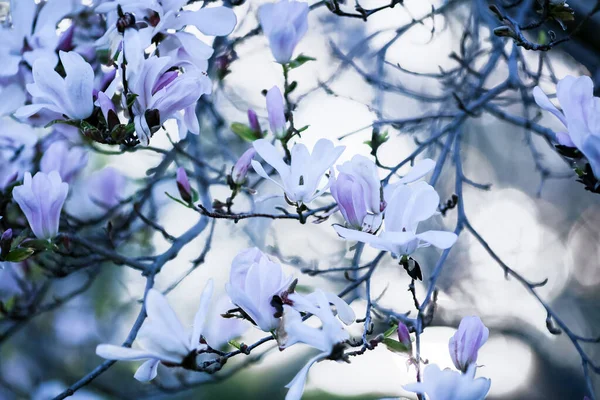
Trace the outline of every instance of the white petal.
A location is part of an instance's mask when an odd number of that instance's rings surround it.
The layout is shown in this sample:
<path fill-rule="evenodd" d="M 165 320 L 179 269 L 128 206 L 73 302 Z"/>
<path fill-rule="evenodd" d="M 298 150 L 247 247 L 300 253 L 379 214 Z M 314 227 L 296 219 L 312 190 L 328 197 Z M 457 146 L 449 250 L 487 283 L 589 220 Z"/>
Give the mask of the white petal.
<path fill-rule="evenodd" d="M 193 348 L 197 348 L 200 344 L 200 338 L 204 329 L 204 324 L 208 313 L 208 309 L 210 305 L 210 301 L 213 293 L 214 284 L 212 279 L 209 279 L 205 287 L 201 296 L 199 307 L 194 319 L 193 331 L 192 333 L 190 347 Z"/>
<path fill-rule="evenodd" d="M 457 235 L 453 232 L 441 231 L 437 231 L 431 230 L 416 235 L 419 239 L 441 249 L 446 249 L 451 247 L 455 243 L 457 239 Z"/>
<path fill-rule="evenodd" d="M 275 146 L 271 144 L 268 140 L 264 139 L 260 139 L 253 142 L 253 146 L 259 155 L 269 164 L 275 169 L 284 181 L 285 181 L 290 174 L 290 167 L 283 160 L 282 156 Z"/>
<path fill-rule="evenodd" d="M 304 389 L 306 380 L 310 367 L 316 362 L 326 358 L 329 355 L 326 353 L 321 353 L 308 361 L 306 365 L 298 372 L 291 382 L 286 385 L 289 390 L 286 395 L 285 400 L 301 400 Z"/>
<path fill-rule="evenodd" d="M 188 342 L 188 337 L 183 326 L 167 301 L 167 299 L 157 289 L 150 289 L 146 296 L 145 304 L 148 317 L 154 321 L 163 329 L 167 330 L 175 338 L 187 346 Z"/>
<path fill-rule="evenodd" d="M 562 112 L 558 110 L 538 85 L 533 90 L 533 96 L 536 103 L 543 109 L 551 113 L 557 117 L 563 124 L 563 125 L 567 126 L 567 123 L 565 117 Z"/>
<path fill-rule="evenodd" d="M 96 349 L 96 354 L 101 357 L 110 360 L 142 360 L 154 357 L 154 354 L 145 350 L 140 350 L 119 346 L 112 345 L 108 344 L 99 344 Z"/>
<path fill-rule="evenodd" d="M 325 295 L 328 301 L 334 305 L 335 305 L 338 315 L 340 319 L 344 324 L 349 325 L 355 321 L 356 317 L 354 312 L 352 308 L 342 299 L 338 296 L 333 293 L 329 292 L 324 292 Z"/>
<path fill-rule="evenodd" d="M 224 7 L 208 7 L 192 12 L 185 12 L 181 13 L 177 21 L 181 21 L 182 25 L 194 25 L 204 34 L 210 36 L 224 36 L 230 34 L 235 27 L 237 20 L 235 13 L 230 8 Z"/>
<path fill-rule="evenodd" d="M 414 182 L 423 177 L 431 171 L 435 167 L 436 163 L 434 160 L 428 159 L 424 159 L 416 162 L 408 173 L 399 180 L 399 183 L 407 184 L 408 183 Z"/>
<path fill-rule="evenodd" d="M 134 376 L 135 379 L 141 382 L 149 382 L 157 376 L 157 369 L 160 361 L 156 359 L 150 359 L 143 363 L 137 370 Z"/>

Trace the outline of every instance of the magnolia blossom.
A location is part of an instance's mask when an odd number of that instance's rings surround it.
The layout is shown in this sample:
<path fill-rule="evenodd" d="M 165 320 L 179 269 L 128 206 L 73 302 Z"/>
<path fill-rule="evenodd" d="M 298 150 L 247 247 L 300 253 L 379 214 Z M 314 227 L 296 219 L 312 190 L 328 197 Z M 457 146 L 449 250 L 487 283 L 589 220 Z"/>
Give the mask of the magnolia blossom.
<path fill-rule="evenodd" d="M 123 48 L 127 63 L 133 68 L 137 68 L 143 60 L 145 49 L 151 45 L 152 38 L 160 35 L 162 39 L 158 47 L 161 55 L 171 57 L 180 61 L 189 62 L 200 70 L 205 71 L 208 65 L 207 60 L 213 55 L 213 48 L 198 38 L 194 34 L 184 31 L 185 26 L 194 26 L 206 36 L 225 36 L 232 32 L 237 22 L 236 16 L 232 9 L 223 6 L 215 7 L 204 7 L 194 11 L 181 9 L 188 4 L 187 0 L 136 1 L 115 1 L 102 4 L 96 8 L 97 13 L 107 13 L 107 25 L 109 29 L 95 44 L 101 47 L 109 46 L 113 58 L 119 49 Z M 135 14 L 137 24 L 136 28 L 126 29 L 122 36 L 118 31 L 116 25 L 117 17 L 117 4 L 121 5 L 123 12 Z"/>
<path fill-rule="evenodd" d="M 480 378 L 474 379 L 476 368 L 475 366 L 470 367 L 465 374 L 447 369 L 442 371 L 436 364 L 430 364 L 425 368 L 422 381 L 404 386 L 405 390 L 427 395 L 428 400 L 484 400 L 491 386 L 491 381 L 486 378 Z"/>
<path fill-rule="evenodd" d="M 449 349 L 452 360 L 456 368 L 464 372 L 472 365 L 475 365 L 477 358 L 479 349 L 484 345 L 488 338 L 489 334 L 489 329 L 484 325 L 479 317 L 475 316 L 464 317 L 461 321 L 458 329 L 454 336 L 449 339 Z"/>
<path fill-rule="evenodd" d="M 73 0 L 50 0 L 46 1 L 38 14 L 38 3 L 33 0 L 12 0 L 10 6 L 10 16 L 11 26 L 0 27 L 0 58 L 3 63 L 0 69 L 0 77 L 11 77 L 18 74 L 20 65 L 23 61 L 31 66 L 39 59 L 45 59 L 53 68 L 57 62 L 56 49 L 60 40 L 56 33 L 56 26 L 59 21 L 72 10 L 74 4 Z"/>
<path fill-rule="evenodd" d="M 195 112 L 195 104 L 202 95 L 211 92 L 211 82 L 207 76 L 192 69 L 181 74 L 177 71 L 169 70 L 174 67 L 173 60 L 169 57 L 159 57 L 153 56 L 144 60 L 139 70 L 133 71 L 128 79 L 129 90 L 137 96 L 133 104 L 134 121 L 137 135 L 142 145 L 148 145 L 153 130 L 170 118 L 177 118 L 180 123 L 179 136 L 183 139 L 187 134 L 188 130 L 194 134 L 199 134 L 199 127 Z M 158 111 L 158 119 L 148 121 L 147 114 L 153 111 Z M 178 115 L 179 111 L 183 112 L 183 117 Z"/>
<path fill-rule="evenodd" d="M 253 142 L 254 147 L 259 155 L 276 170 L 281 179 L 281 183 L 270 178 L 259 162 L 253 160 L 252 165 L 257 174 L 272 181 L 283 189 L 288 200 L 299 205 L 309 203 L 324 193 L 331 184 L 331 178 L 326 185 L 321 186 L 321 182 L 325 174 L 340 156 L 344 150 L 346 146 L 335 146 L 330 140 L 320 139 L 315 145 L 311 155 L 305 145 L 296 143 L 291 150 L 291 165 L 286 165 L 276 147 L 263 138 Z M 331 177 L 334 171 L 329 171 Z"/>
<path fill-rule="evenodd" d="M 376 165 L 373 161 L 361 155 L 355 155 L 351 160 L 337 167 L 340 173 L 331 186 L 331 193 L 336 201 L 341 212 L 350 227 L 372 233 L 378 230 L 381 225 L 383 217 L 382 213 L 385 208 L 385 203 Z"/>
<path fill-rule="evenodd" d="M 439 203 L 439 196 L 433 187 L 424 182 L 418 182 L 411 185 L 400 185 L 396 186 L 388 201 L 385 211 L 385 230 L 377 236 L 364 232 L 345 228 L 337 225 L 333 227 L 339 235 L 348 240 L 355 240 L 370 244 L 374 248 L 388 251 L 397 256 L 408 255 L 414 252 L 417 248 L 432 245 L 442 249 L 446 249 L 452 246 L 457 238 L 456 234 L 444 231 L 429 231 L 417 233 L 418 223 L 428 219 L 436 213 Z"/>
<path fill-rule="evenodd" d="M 298 1 L 282 0 L 276 3 L 270 3 L 262 5 L 259 9 L 259 18 L 264 34 L 267 36 L 273 56 L 278 63 L 284 64 L 290 61 L 296 46 L 308 30 L 308 16 L 309 8 L 307 3 Z"/>
<path fill-rule="evenodd" d="M 305 366 L 301 369 L 290 383 L 286 386 L 289 390 L 286 396 L 286 400 L 300 400 L 304 390 L 305 383 L 310 367 L 315 363 L 333 356 L 336 348 L 348 340 L 350 336 L 332 312 L 330 302 L 334 303 L 337 309 L 339 318 L 348 325 L 353 322 L 355 318 L 354 313 L 347 303 L 333 295 L 318 290 L 307 296 L 302 296 L 297 294 L 289 295 L 295 306 L 283 305 L 284 311 L 281 327 L 278 331 L 278 338 L 279 346 L 283 349 L 297 343 L 304 343 L 321 351 L 321 353 L 309 360 Z M 299 311 L 311 313 L 320 319 L 322 323 L 322 328 L 312 327 L 304 323 Z"/>
<path fill-rule="evenodd" d="M 245 181 L 247 173 L 251 165 L 253 159 L 256 154 L 256 150 L 254 148 L 250 148 L 244 152 L 233 167 L 231 174 L 231 178 L 234 184 L 238 185 L 242 185 Z"/>
<path fill-rule="evenodd" d="M 87 180 L 88 183 L 87 188 L 88 195 L 93 202 L 103 208 L 112 208 L 118 205 L 124 197 L 124 192 L 127 182 L 126 178 L 122 174 L 112 167 L 107 167 L 99 171 L 94 172 Z"/>
<path fill-rule="evenodd" d="M 142 349 L 135 349 L 107 344 L 97 345 L 96 354 L 108 360 L 127 360 L 131 361 L 146 360 L 138 369 L 134 375 L 135 379 L 144 382 L 150 381 L 156 377 L 158 365 L 162 362 L 171 365 L 181 365 L 188 362 L 193 362 L 192 368 L 196 366 L 195 353 L 208 347 L 200 342 L 204 327 L 205 321 L 213 290 L 213 283 L 211 279 L 204 288 L 201 298 L 199 308 L 195 316 L 191 335 L 181 323 L 164 296 L 158 290 L 150 289 L 146 295 L 145 307 L 148 318 L 144 323 L 139 331 L 137 341 Z"/>
<path fill-rule="evenodd" d="M 598 115 L 600 111 L 600 99 L 593 96 L 593 82 L 588 76 L 577 77 L 568 76 L 557 83 L 557 96 L 562 112 L 558 110 L 541 89 L 537 86 L 533 91 L 534 99 L 539 106 L 555 115 L 568 131 L 556 133 L 559 144 L 570 147 L 575 147 L 581 151 L 588 160 L 596 177 L 600 177 L 600 119 Z"/>
<path fill-rule="evenodd" d="M 277 86 L 274 86 L 267 91 L 266 100 L 269 124 L 271 131 L 277 138 L 281 139 L 285 137 L 287 130 L 286 126 L 285 107 L 284 100 L 280 90 Z"/>
<path fill-rule="evenodd" d="M 44 58 L 36 60 L 33 66 L 33 83 L 27 85 L 27 90 L 33 97 L 32 104 L 19 108 L 15 114 L 16 118 L 27 118 L 43 110 L 49 111 L 56 114 L 56 118 L 60 118 L 64 115 L 73 120 L 79 120 L 87 118 L 92 114 L 94 106 L 93 102 L 94 74 L 92 67 L 77 53 L 60 51 L 59 56 L 66 75 L 63 79 L 54 69 L 53 63 Z"/>
<path fill-rule="evenodd" d="M 79 147 L 69 147 L 66 141 L 62 140 L 52 143 L 46 150 L 43 155 L 40 162 L 40 171 L 47 173 L 53 171 L 57 171 L 64 182 L 70 183 L 81 170 L 87 165 L 88 159 L 88 155 L 87 151 Z"/>
<path fill-rule="evenodd" d="M 226 286 L 226 290 L 233 303 L 244 311 L 261 330 L 268 332 L 275 330 L 279 324 L 279 317 L 274 316 L 278 311 L 271 303 L 274 296 L 278 296 L 288 289 L 294 278 L 285 275 L 280 264 L 272 261 L 268 257 L 255 247 L 244 251 L 237 255 L 232 262 L 229 282 Z"/>
<path fill-rule="evenodd" d="M 61 180 L 59 173 L 55 170 L 47 174 L 39 171 L 33 178 L 29 172 L 25 173 L 24 181 L 23 185 L 13 188 L 13 197 L 24 213 L 31 229 L 37 238 L 42 239 L 51 239 L 57 235 L 59 227 L 59 221 L 62 208 L 68 194 L 69 185 Z"/>

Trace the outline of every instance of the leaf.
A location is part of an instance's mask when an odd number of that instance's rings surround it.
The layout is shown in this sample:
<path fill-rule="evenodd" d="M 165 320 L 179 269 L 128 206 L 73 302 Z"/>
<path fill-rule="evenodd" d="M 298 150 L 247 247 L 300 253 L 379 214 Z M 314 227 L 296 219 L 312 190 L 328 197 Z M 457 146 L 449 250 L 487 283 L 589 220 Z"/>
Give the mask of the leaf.
<path fill-rule="evenodd" d="M 297 58 L 291 61 L 287 64 L 287 68 L 291 70 L 299 67 L 309 61 L 314 61 L 317 59 L 312 57 L 301 54 L 297 57 Z"/>
<path fill-rule="evenodd" d="M 50 127 L 56 124 L 64 124 L 73 126 L 78 127 L 80 127 L 80 121 L 78 120 L 71 120 L 57 119 L 51 121 L 44 126 L 46 128 Z"/>
<path fill-rule="evenodd" d="M 253 130 L 253 129 L 246 125 L 242 123 L 235 122 L 231 124 L 231 131 L 244 140 L 251 142 L 258 139 L 262 139 L 262 134 Z"/>
<path fill-rule="evenodd" d="M 297 81 L 292 81 L 288 86 L 285 91 L 285 94 L 289 94 L 293 92 L 297 87 L 298 85 Z"/>
<path fill-rule="evenodd" d="M 384 332 L 384 337 L 387 338 L 391 336 L 396 333 L 398 329 L 398 325 L 397 324 L 393 324 L 389 329 Z"/>
<path fill-rule="evenodd" d="M 138 96 L 138 95 L 133 93 L 129 93 L 127 96 L 127 100 L 126 102 L 127 108 L 128 108 L 132 107 L 135 101 Z"/>
<path fill-rule="evenodd" d="M 17 249 L 10 251 L 6 257 L 5 256 L 5 261 L 12 262 L 20 262 L 25 260 L 35 253 L 35 250 L 31 248 L 17 248 Z"/>
<path fill-rule="evenodd" d="M 228 340 L 228 344 L 237 349 L 240 350 L 241 346 L 241 343 L 238 342 L 234 340 L 230 340 L 229 342 Z"/>
<path fill-rule="evenodd" d="M 190 205 L 179 199 L 171 195 L 167 192 L 164 193 L 169 197 L 169 198 L 182 205 L 188 208 L 193 208 Z"/>
<path fill-rule="evenodd" d="M 22 247 L 27 248 L 29 248 L 38 251 L 51 251 L 56 249 L 56 246 L 51 243 L 50 241 L 42 239 L 29 239 L 31 240 L 27 240 L 22 243 Z"/>
<path fill-rule="evenodd" d="M 390 338 L 386 338 L 383 340 L 383 344 L 385 344 L 390 351 L 397 353 L 406 354 L 411 354 L 410 349 L 400 342 L 397 341 Z"/>
<path fill-rule="evenodd" d="M 297 132 L 298 134 L 303 132 L 309 128 L 310 126 L 311 125 L 307 125 L 302 127 L 298 129 L 297 128 Z"/>

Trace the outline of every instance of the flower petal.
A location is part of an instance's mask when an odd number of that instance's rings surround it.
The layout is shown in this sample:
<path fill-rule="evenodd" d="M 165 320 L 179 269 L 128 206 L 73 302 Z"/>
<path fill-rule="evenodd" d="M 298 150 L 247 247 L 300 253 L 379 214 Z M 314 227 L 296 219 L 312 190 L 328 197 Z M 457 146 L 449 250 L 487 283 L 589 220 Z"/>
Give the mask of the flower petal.
<path fill-rule="evenodd" d="M 198 310 L 195 316 L 190 346 L 193 348 L 197 348 L 200 344 L 200 338 L 204 329 L 204 325 L 208 312 L 208 310 L 213 292 L 214 284 L 212 279 L 209 279 L 202 293 Z"/>
<path fill-rule="evenodd" d="M 143 363 L 137 370 L 134 376 L 135 379 L 141 382 L 149 382 L 157 376 L 157 370 L 160 360 L 156 359 L 150 359 Z"/>

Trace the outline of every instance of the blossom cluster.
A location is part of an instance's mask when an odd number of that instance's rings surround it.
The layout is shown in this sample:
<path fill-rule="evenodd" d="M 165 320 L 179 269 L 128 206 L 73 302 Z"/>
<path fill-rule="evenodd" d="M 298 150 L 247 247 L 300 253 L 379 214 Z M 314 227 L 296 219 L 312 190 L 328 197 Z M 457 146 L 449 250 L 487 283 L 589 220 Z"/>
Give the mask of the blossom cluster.
<path fill-rule="evenodd" d="M 232 2 L 205 1 L 201 6 L 187 0 L 99 0 L 88 6 L 72 0 L 14 0 L 1 29 L 0 58 L 4 63 L 0 73 L 0 180 L 1 214 L 0 262 L 29 263 L 48 253 L 63 255 L 72 250 L 75 234 L 84 231 L 96 215 L 112 248 L 100 248 L 90 243 L 84 256 L 105 255 L 115 249 L 114 240 L 126 242 L 135 235 L 115 233 L 112 218 L 131 231 L 138 229 L 130 219 L 144 207 L 128 199 L 127 188 L 135 182 L 113 167 L 97 168 L 96 152 L 166 151 L 152 146 L 156 135 L 166 135 L 177 152 L 189 155 L 181 145 L 204 130 L 197 112 L 218 85 L 234 56 L 215 52 L 216 44 L 236 30 L 237 18 Z M 335 221 L 326 228 L 333 237 L 361 249 L 364 244 L 390 256 L 407 271 L 412 286 L 418 280 L 435 280 L 427 270 L 422 271 L 416 259 L 430 246 L 447 252 L 457 242 L 459 230 L 431 229 L 444 209 L 437 189 L 425 179 L 437 167 L 434 159 L 412 156 L 412 165 L 399 175 L 398 168 L 382 179 L 378 158 L 350 153 L 340 142 L 320 137 L 310 151 L 302 137 L 309 126 L 298 128 L 293 121 L 294 106 L 289 98 L 296 85 L 288 81 L 289 72 L 312 59 L 295 51 L 309 28 L 309 4 L 303 1 L 283 0 L 259 6 L 255 15 L 274 61 L 281 65 L 285 84 L 264 90 L 267 121 L 261 121 L 254 109 L 247 109 L 248 124 L 232 124 L 232 131 L 251 144 L 229 159 L 224 170 L 215 169 L 214 181 L 232 190 L 226 201 L 203 205 L 199 195 L 209 193 L 201 176 L 192 184 L 185 164 L 166 157 L 159 167 L 169 172 L 166 180 L 177 186 L 179 197 L 167 196 L 204 217 L 238 220 L 252 217 L 293 219 L 303 224 L 319 210 L 318 222 Z M 390 342 L 385 334 L 372 337 L 367 317 L 363 336 L 354 337 L 348 328 L 357 322 L 354 300 L 318 287 L 306 289 L 296 277 L 285 272 L 285 261 L 266 250 L 253 247 L 234 255 L 227 283 L 220 289 L 212 279 L 206 280 L 190 330 L 179 319 L 163 292 L 152 286 L 161 266 L 119 255 L 115 261 L 133 264 L 150 282 L 144 293 L 140 327 L 133 345 L 99 344 L 95 354 L 107 360 L 143 361 L 133 378 L 146 383 L 157 377 L 160 368 L 176 368 L 212 374 L 222 367 L 232 347 L 248 355 L 248 346 L 237 342 L 250 328 L 265 332 L 281 351 L 300 343 L 318 350 L 288 385 L 287 400 L 301 399 L 310 367 L 325 360 L 349 363 L 352 348 L 363 346 L 363 352 L 382 343 L 402 350 L 416 368 L 419 381 L 403 388 L 435 400 L 478 400 L 486 397 L 492 381 L 475 377 L 478 354 L 490 333 L 477 316 L 463 318 L 448 347 L 456 371 L 426 365 L 421 378 L 421 359 L 413 355 L 411 334 L 422 334 L 422 323 L 394 325 L 399 340 Z M 594 176 L 600 176 L 600 131 L 597 101 L 590 78 L 567 77 L 558 83 L 557 94 L 561 112 L 537 86 L 531 93 L 539 106 L 555 115 L 567 130 L 556 134 L 558 150 L 573 149 L 579 159 L 584 158 Z M 232 213 L 233 200 L 241 193 L 248 193 L 254 205 L 271 198 L 283 198 L 282 214 Z M 177 241 L 152 220 L 149 225 L 172 243 Z M 177 136 L 165 132 L 170 122 L 176 125 Z M 222 288 L 228 296 L 217 300 L 213 293 Z M 191 157 L 195 167 L 205 167 L 207 162 Z M 147 187 L 141 197 L 151 197 L 153 187 Z M 124 211 L 121 206 L 130 202 L 134 206 Z"/>

